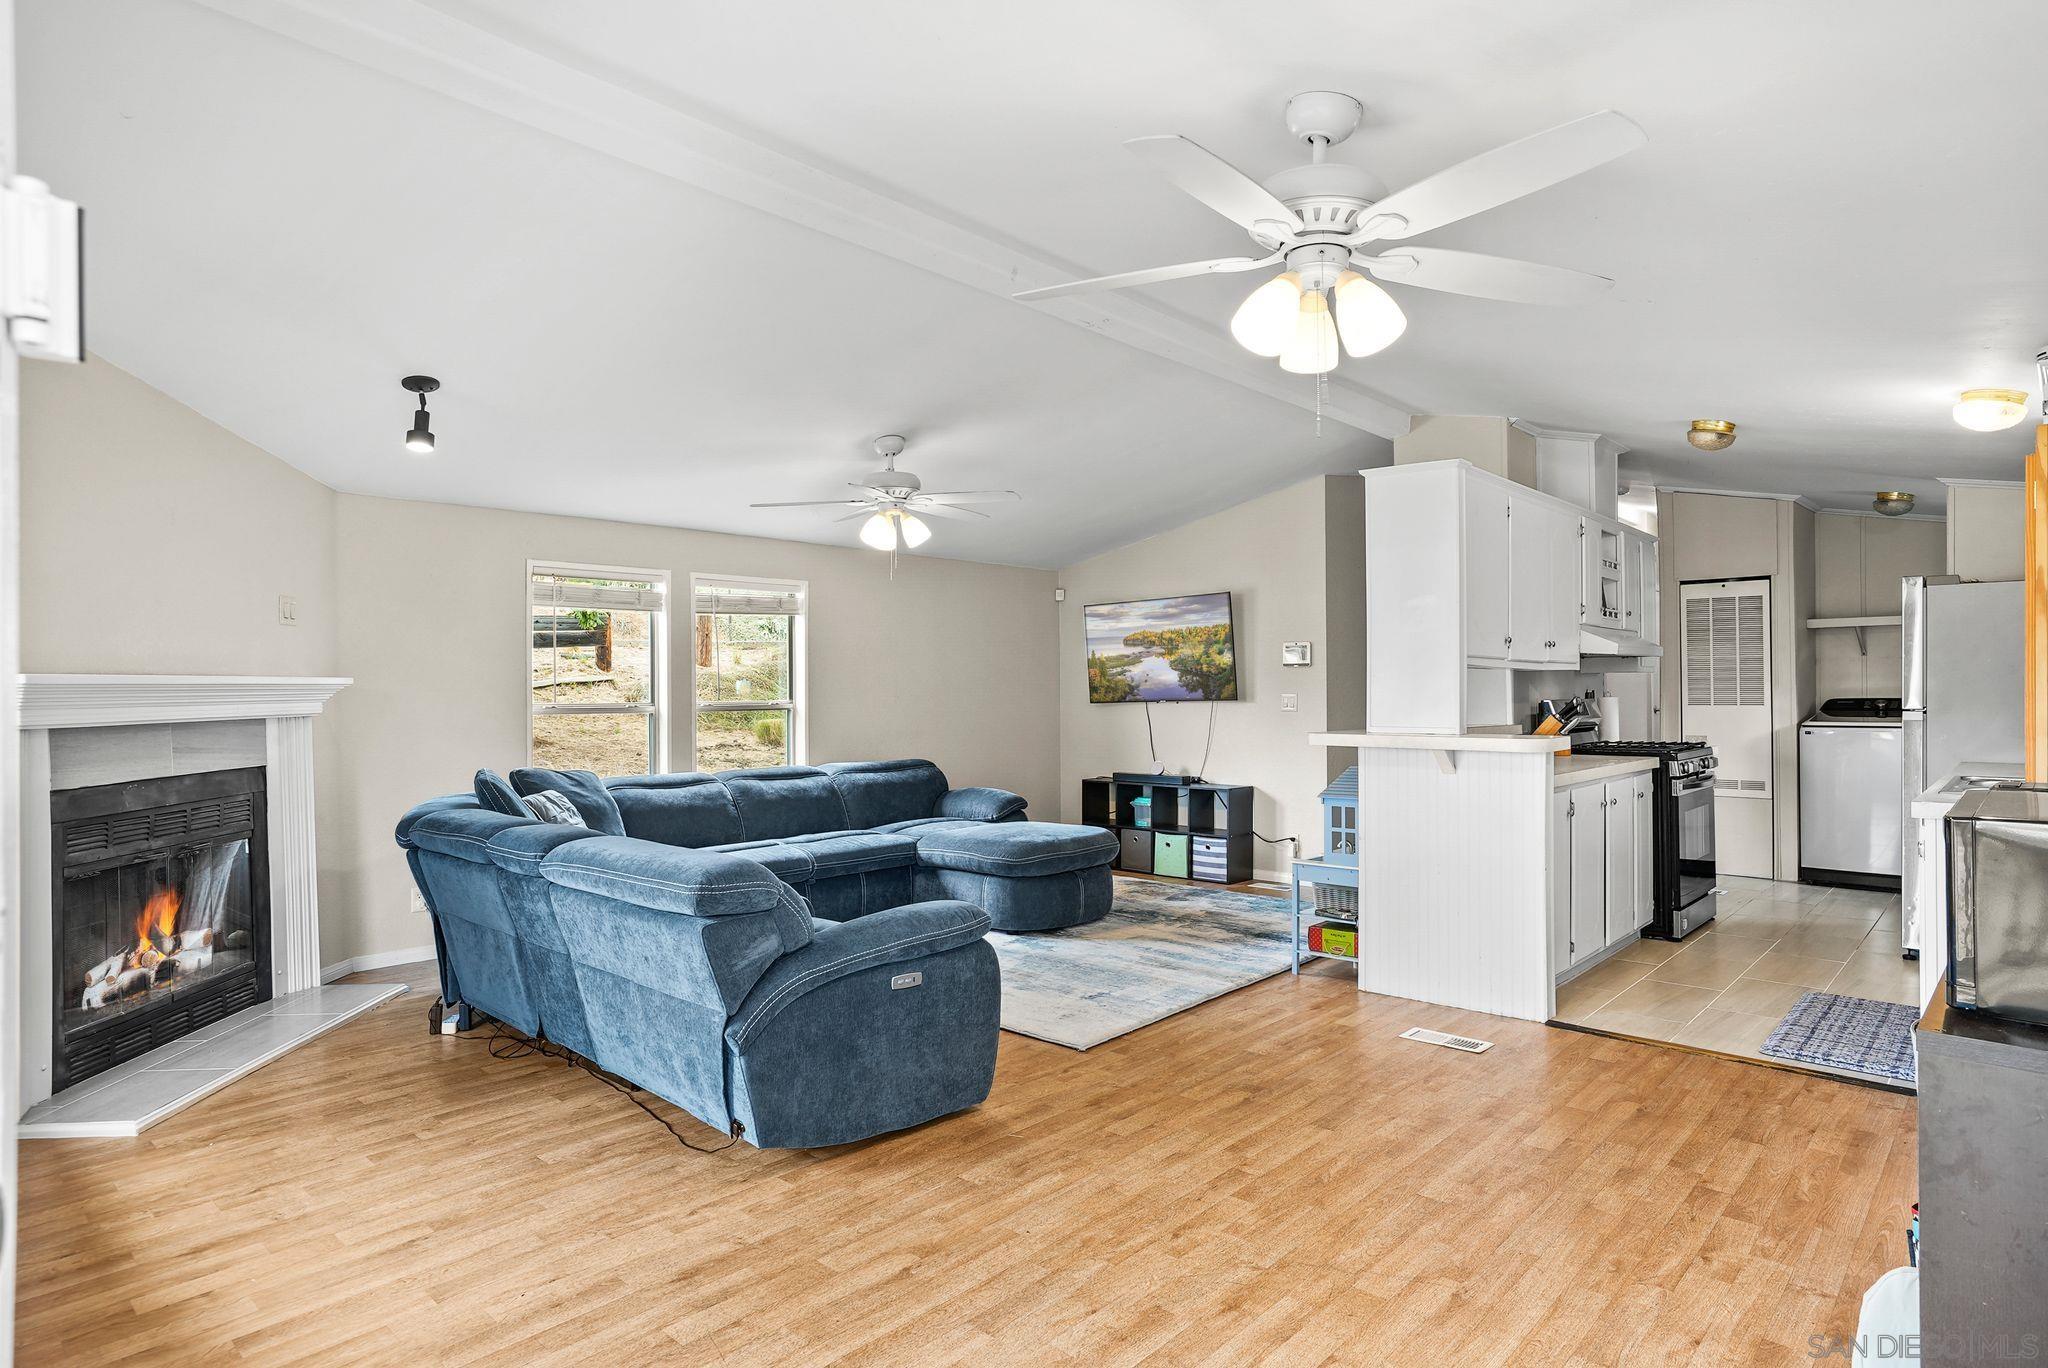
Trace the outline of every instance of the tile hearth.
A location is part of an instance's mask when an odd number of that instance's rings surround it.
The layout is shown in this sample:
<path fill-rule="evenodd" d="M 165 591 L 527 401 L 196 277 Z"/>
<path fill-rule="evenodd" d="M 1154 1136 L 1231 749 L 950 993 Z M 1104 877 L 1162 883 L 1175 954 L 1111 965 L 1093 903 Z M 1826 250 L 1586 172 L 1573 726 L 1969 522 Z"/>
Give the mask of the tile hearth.
<path fill-rule="evenodd" d="M 284 994 L 224 1018 L 136 1058 L 92 1076 L 30 1108 L 19 1123 L 18 1134 L 23 1139 L 132 1137 L 302 1044 L 407 991 L 404 984 L 334 984 Z"/>

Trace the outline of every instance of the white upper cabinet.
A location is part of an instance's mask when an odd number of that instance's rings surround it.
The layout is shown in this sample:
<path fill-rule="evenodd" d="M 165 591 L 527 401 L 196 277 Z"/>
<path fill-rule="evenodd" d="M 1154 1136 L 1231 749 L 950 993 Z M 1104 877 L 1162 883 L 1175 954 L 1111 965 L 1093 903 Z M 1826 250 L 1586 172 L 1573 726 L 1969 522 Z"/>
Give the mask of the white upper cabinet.
<path fill-rule="evenodd" d="M 1660 643 L 1661 592 L 1657 540 L 1647 534 L 1631 529 L 1625 534 L 1627 546 L 1626 552 L 1632 590 L 1633 615 L 1628 623 L 1642 643 L 1655 646 Z"/>
<path fill-rule="evenodd" d="M 1505 662 L 1512 654 L 1514 624 L 1511 603 L 1511 589 L 1515 567 L 1511 551 L 1510 494 L 1505 482 L 1468 478 L 1462 489 L 1465 580 L 1466 655 L 1472 660 Z"/>
<path fill-rule="evenodd" d="M 1458 734 L 1471 726 L 1511 724 L 1514 693 L 1505 669 L 1576 670 L 1585 651 L 1623 655 L 1626 560 L 1621 525 L 1586 513 L 1561 500 L 1453 459 L 1410 463 L 1362 472 L 1366 487 L 1367 725 L 1374 730 Z M 1614 624 L 1596 637 L 1585 624 L 1602 594 L 1615 612 Z M 1602 586 L 1583 549 L 1594 542 L 1613 563 L 1611 585 Z"/>

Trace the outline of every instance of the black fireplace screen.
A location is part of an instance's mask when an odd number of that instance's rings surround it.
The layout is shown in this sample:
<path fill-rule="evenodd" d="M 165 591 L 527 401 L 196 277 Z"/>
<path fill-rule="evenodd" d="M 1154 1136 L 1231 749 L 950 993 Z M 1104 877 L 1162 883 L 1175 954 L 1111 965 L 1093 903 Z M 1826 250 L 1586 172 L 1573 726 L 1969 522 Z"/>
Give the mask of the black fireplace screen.
<path fill-rule="evenodd" d="M 54 1086 L 58 1090 L 270 997 L 268 878 L 263 770 L 243 768 L 53 793 L 53 847 L 56 859 Z"/>
<path fill-rule="evenodd" d="M 65 881 L 62 923 L 64 979 L 73 987 L 62 1020 L 67 1033 L 144 1008 L 168 993 L 197 987 L 211 979 L 254 967 L 254 946 L 247 837 L 209 841 Z"/>

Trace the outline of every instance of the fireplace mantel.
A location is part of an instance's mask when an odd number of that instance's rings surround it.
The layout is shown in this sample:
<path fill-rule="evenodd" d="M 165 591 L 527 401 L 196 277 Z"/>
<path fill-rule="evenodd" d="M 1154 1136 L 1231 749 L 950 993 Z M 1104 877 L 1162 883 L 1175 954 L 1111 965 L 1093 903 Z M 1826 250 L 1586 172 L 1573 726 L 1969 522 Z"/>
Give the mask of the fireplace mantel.
<path fill-rule="evenodd" d="M 161 675 L 30 674 L 19 677 L 19 728 L 26 730 L 308 716 L 318 714 L 333 695 L 353 681 L 346 677 L 312 677 Z"/>
<path fill-rule="evenodd" d="M 23 1111 L 51 1097 L 49 1002 L 53 990 L 51 804 L 52 789 L 256 764 L 264 766 L 269 847 L 272 981 L 274 997 L 318 989 L 321 983 L 315 830 L 313 719 L 350 678 L 201 675 L 35 674 L 19 676 L 22 884 L 21 954 L 22 1052 L 18 1105 Z M 63 771 L 67 755 L 74 767 L 69 780 Z"/>

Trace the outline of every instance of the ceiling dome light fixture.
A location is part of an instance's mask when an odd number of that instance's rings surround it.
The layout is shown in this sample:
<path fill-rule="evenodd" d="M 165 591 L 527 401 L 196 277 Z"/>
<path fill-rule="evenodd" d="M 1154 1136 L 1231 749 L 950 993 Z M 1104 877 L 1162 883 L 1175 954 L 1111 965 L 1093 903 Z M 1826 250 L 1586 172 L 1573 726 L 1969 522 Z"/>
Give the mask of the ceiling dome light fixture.
<path fill-rule="evenodd" d="M 1902 516 L 1913 509 L 1916 496 L 1910 492 L 1900 491 L 1877 491 L 1874 497 L 1872 507 L 1879 514 L 1890 517 Z"/>
<path fill-rule="evenodd" d="M 1718 452 L 1732 445 L 1736 438 L 1736 425 L 1733 421 L 1718 419 L 1693 420 L 1685 438 L 1694 448 L 1707 452 Z"/>
<path fill-rule="evenodd" d="M 2012 427 L 2023 420 L 2027 413 L 2026 391 L 1998 388 L 1977 388 L 1963 391 L 1952 410 L 1953 420 L 1967 429 L 1983 432 L 1999 431 Z"/>
<path fill-rule="evenodd" d="M 434 376 L 412 375 L 401 379 L 402 387 L 418 396 L 418 407 L 411 426 L 405 437 L 405 450 L 418 455 L 431 455 L 435 448 L 435 438 L 430 429 L 430 414 L 427 408 L 426 395 L 438 390 L 440 383 Z"/>

